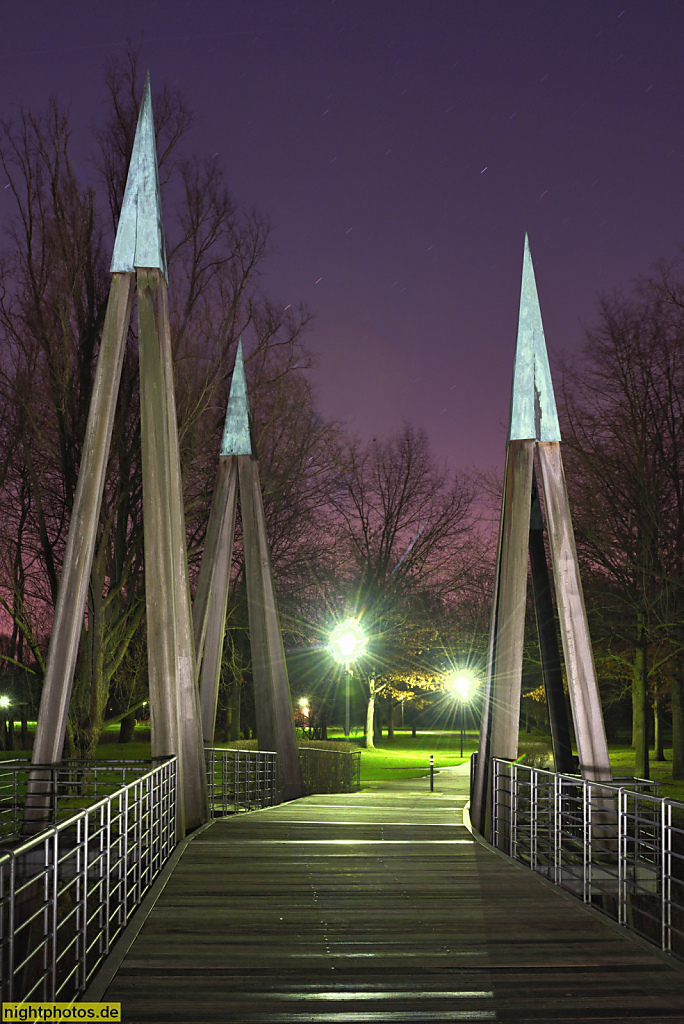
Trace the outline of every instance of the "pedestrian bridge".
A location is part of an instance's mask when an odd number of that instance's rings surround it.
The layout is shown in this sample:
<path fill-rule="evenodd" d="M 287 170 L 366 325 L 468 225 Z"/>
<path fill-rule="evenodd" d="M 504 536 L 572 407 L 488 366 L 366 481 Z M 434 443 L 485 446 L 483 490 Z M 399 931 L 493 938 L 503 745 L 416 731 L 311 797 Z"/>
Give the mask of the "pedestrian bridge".
<path fill-rule="evenodd" d="M 214 820 L 179 846 L 83 998 L 121 1002 L 125 1022 L 235 1022 L 261 1024 L 332 1022 L 573 1021 L 675 1022 L 684 1020 L 684 975 L 680 965 L 472 836 L 463 818 L 468 795 L 467 766 L 438 773 L 432 794 L 426 780 L 397 781 L 352 794 L 314 796 L 239 816 Z"/>

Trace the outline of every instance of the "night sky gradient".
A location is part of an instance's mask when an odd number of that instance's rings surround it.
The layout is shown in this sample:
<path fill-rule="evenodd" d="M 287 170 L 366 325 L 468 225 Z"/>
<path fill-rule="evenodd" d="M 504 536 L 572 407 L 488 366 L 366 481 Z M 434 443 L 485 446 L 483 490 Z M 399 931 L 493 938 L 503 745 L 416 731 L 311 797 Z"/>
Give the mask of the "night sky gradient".
<path fill-rule="evenodd" d="M 191 139 L 199 154 L 220 158 L 236 198 L 271 212 L 274 249 L 264 284 L 283 306 L 305 300 L 317 316 L 307 341 L 319 358 L 315 375 L 322 413 L 342 419 L 361 436 L 394 431 L 405 416 L 426 429 L 436 453 L 454 466 L 491 470 L 502 464 L 514 349 L 524 233 L 529 232 L 552 367 L 581 347 L 582 325 L 595 318 L 598 291 L 627 285 L 661 256 L 673 257 L 684 242 L 684 4 L 679 0 L 603 0 L 590 2 L 433 0 L 254 0 L 91 3 L 30 1 L 1 6 L 0 107 L 8 117 L 17 105 L 42 110 L 51 94 L 71 103 L 77 144 L 85 155 L 89 128 L 102 116 L 105 60 L 124 56 L 127 40 L 140 50 L 141 66 L 150 69 L 153 93 L 164 84 L 179 88 L 200 119 Z M 11 206 L 0 187 L 0 218 L 6 222 Z"/>

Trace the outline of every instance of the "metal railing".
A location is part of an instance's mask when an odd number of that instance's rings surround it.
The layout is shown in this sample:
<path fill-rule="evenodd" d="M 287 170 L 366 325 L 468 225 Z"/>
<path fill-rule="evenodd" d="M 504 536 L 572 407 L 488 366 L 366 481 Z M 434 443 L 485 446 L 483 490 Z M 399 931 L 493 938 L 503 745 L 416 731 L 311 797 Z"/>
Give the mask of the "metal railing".
<path fill-rule="evenodd" d="M 208 778 L 210 812 L 215 816 L 222 816 L 274 805 L 280 802 L 282 795 L 282 782 L 276 753 L 252 750 L 213 748 L 205 748 Z M 305 795 L 356 792 L 360 787 L 360 751 L 340 751 L 309 747 L 299 747 L 299 759 Z"/>
<path fill-rule="evenodd" d="M 594 782 L 493 758 L 492 845 L 665 950 L 684 960 L 684 805 L 646 791 L 654 785 L 647 780 L 630 780 L 630 786 Z"/>
<path fill-rule="evenodd" d="M 361 751 L 340 751 L 309 747 L 299 747 L 299 760 L 304 788 L 306 795 L 356 792 L 360 789 L 360 773 Z"/>
<path fill-rule="evenodd" d="M 274 805 L 279 802 L 278 754 L 274 752 L 213 748 L 205 748 L 208 784 L 209 808 L 212 816 L 222 816 Z"/>
<path fill-rule="evenodd" d="M 69 817 L 44 827 L 40 833 L 0 851 L 0 992 L 3 1000 L 69 1002 L 82 993 L 175 847 L 176 779 L 176 758 L 170 758 L 147 771 L 126 783 L 81 811 L 70 810 Z M 110 784 L 91 776 L 91 787 Z"/>
<path fill-rule="evenodd" d="M 103 797 L 117 791 L 134 779 L 148 773 L 151 767 L 150 760 L 113 760 L 101 761 L 70 759 L 55 765 L 33 765 L 27 760 L 0 761 L 0 843 L 20 834 L 25 816 L 33 811 L 43 827 L 48 824 L 56 824 Z"/>
<path fill-rule="evenodd" d="M 169 758 L 151 768 L 149 762 L 104 762 L 68 761 L 56 766 L 35 766 L 21 760 L 0 764 L 0 844 L 0 897 L 0 996 L 3 1001 L 70 1002 L 82 994 L 176 846 L 176 758 Z M 206 749 L 210 810 L 213 815 L 225 815 L 279 803 L 278 754 L 262 751 Z M 360 786 L 360 753 L 300 748 L 300 759 L 306 792 L 350 792 Z M 20 833 L 28 827 L 41 831 L 25 839 Z"/>

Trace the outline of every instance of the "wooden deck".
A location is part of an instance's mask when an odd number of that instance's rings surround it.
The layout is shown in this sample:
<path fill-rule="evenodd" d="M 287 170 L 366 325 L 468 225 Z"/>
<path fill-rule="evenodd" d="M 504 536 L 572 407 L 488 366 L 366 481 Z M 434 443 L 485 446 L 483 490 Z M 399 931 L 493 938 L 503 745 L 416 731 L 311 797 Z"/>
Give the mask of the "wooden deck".
<path fill-rule="evenodd" d="M 138 936 L 110 983 L 96 997 L 121 1002 L 124 1022 L 244 1022 L 248 1024 L 481 1021 L 526 1022 L 573 1021 L 684 1022 L 684 974 L 534 876 L 474 841 L 462 823 L 463 781 L 437 776 L 434 795 L 423 780 L 347 796 L 314 797 L 236 818 L 218 820 L 189 843 Z"/>

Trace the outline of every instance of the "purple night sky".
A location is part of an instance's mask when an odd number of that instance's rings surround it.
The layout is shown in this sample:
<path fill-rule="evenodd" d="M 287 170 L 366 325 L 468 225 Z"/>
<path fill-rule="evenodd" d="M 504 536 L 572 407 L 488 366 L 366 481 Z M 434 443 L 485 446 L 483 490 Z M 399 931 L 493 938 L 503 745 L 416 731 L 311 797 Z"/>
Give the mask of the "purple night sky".
<path fill-rule="evenodd" d="M 514 347 L 524 231 L 530 235 L 552 369 L 562 352 L 578 351 L 582 323 L 593 320 L 598 292 L 628 283 L 661 256 L 674 256 L 684 241 L 684 4 L 679 0 L 507 0 L 335 0 L 215 0 L 103 3 L 31 1 L 3 6 L 0 93 L 5 117 L 18 105 L 42 110 L 51 93 L 71 103 L 79 145 L 103 110 L 103 67 L 108 57 L 124 56 L 127 39 L 140 48 L 140 63 L 151 71 L 153 93 L 165 83 L 180 89 L 201 120 L 192 137 L 198 153 L 221 159 L 236 198 L 271 211 L 274 248 L 265 286 L 284 305 L 305 300 L 318 316 L 308 340 L 319 361 L 315 375 L 323 413 L 342 419 L 361 436 L 392 431 L 407 417 L 427 431 L 437 454 L 456 466 L 491 470 L 502 463 Z M 0 188 L 0 221 L 11 209 Z"/>

